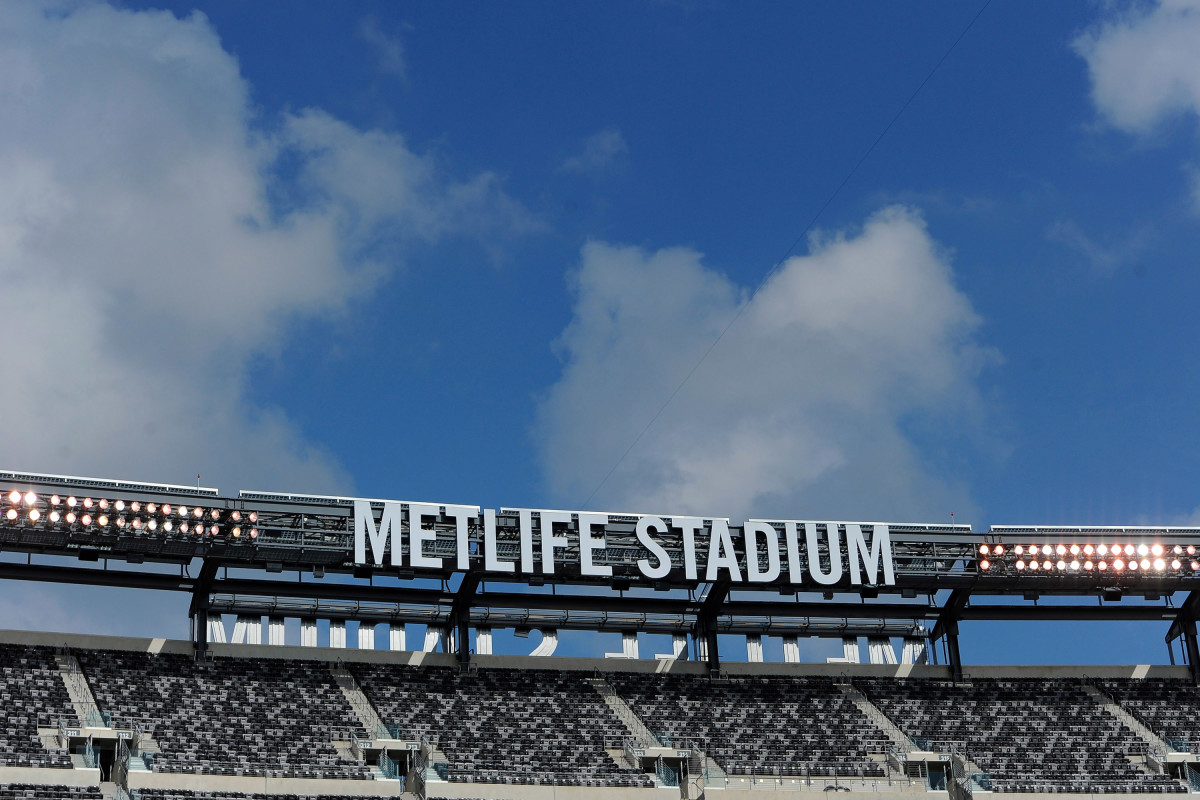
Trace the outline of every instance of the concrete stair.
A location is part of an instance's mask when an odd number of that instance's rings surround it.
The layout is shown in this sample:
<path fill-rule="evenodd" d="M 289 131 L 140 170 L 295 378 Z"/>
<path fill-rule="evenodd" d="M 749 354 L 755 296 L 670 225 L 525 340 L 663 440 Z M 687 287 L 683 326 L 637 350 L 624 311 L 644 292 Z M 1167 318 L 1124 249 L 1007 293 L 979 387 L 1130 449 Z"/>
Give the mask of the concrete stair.
<path fill-rule="evenodd" d="M 345 667 L 335 664 L 330 667 L 331 675 L 347 699 L 362 727 L 366 731 L 369 738 L 390 738 L 390 733 L 352 674 Z"/>

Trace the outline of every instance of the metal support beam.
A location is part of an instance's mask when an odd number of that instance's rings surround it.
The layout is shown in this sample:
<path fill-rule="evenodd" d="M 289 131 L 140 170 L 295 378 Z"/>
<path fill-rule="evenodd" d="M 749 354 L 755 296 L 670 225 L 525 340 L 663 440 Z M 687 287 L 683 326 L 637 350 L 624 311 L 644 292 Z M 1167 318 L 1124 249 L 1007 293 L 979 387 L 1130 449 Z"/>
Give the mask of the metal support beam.
<path fill-rule="evenodd" d="M 202 657 L 208 647 L 208 632 L 209 598 L 212 585 L 216 577 L 220 564 L 215 560 L 204 560 L 200 572 L 192 588 L 192 594 L 189 606 L 189 615 L 193 621 L 193 642 L 197 659 Z"/>
<path fill-rule="evenodd" d="M 473 571 L 465 573 L 460 586 L 454 597 L 447 622 L 445 638 L 447 642 L 455 633 L 457 657 L 460 665 L 464 667 L 470 662 L 470 649 L 469 627 L 471 606 L 482 577 L 482 573 Z"/>
<path fill-rule="evenodd" d="M 720 663 L 716 621 L 722 607 L 729 595 L 731 584 L 728 579 L 722 579 L 711 585 L 709 591 L 702 604 L 697 616 L 696 634 L 703 638 L 706 644 L 707 656 L 710 673 L 716 674 L 720 668 Z"/>
<path fill-rule="evenodd" d="M 966 589 L 957 589 L 952 591 L 944 606 L 931 634 L 930 639 L 935 642 L 940 638 L 945 637 L 947 658 L 953 680 L 959 683 L 963 678 L 962 664 L 958 638 L 959 630 L 958 623 L 970 599 L 970 591 Z"/>

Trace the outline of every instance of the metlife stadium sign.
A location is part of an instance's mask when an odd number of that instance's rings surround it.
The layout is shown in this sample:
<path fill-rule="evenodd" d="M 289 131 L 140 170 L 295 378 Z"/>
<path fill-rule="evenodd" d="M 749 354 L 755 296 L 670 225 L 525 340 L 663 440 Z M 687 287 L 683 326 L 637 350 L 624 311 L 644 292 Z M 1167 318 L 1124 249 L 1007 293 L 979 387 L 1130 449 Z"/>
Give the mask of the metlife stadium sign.
<path fill-rule="evenodd" d="M 613 576 L 613 567 L 602 558 L 615 516 L 627 526 L 632 519 L 637 551 L 636 569 L 647 581 L 677 576 L 690 581 L 728 580 L 734 583 L 761 583 L 881 585 L 895 585 L 895 569 L 888 524 L 876 523 L 748 520 L 739 531 L 726 520 L 685 516 L 615 515 L 593 512 L 530 509 L 504 512 L 508 526 L 498 527 L 496 510 L 469 506 L 382 502 L 382 514 L 377 518 L 370 500 L 354 500 L 354 563 L 362 566 L 465 571 L 473 567 L 498 575 L 550 576 L 567 572 L 597 578 Z M 453 555 L 432 553 L 440 532 L 433 524 L 452 520 L 454 539 Z M 482 542 L 471 535 L 482 519 Z"/>

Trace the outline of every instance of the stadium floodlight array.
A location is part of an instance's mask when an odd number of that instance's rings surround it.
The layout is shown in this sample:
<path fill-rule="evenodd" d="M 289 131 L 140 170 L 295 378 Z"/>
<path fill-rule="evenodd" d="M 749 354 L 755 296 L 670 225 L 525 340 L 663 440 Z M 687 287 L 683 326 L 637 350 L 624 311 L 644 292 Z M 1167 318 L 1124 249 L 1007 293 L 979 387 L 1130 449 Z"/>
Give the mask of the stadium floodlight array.
<path fill-rule="evenodd" d="M 1075 574 L 1092 577 L 1101 575 L 1188 576 L 1200 574 L 1200 528 L 1124 528 L 1114 527 L 1068 529 L 1002 528 L 992 527 L 986 541 L 977 545 L 975 566 L 981 576 L 1059 576 Z"/>
<path fill-rule="evenodd" d="M 256 539 L 259 535 L 257 525 L 258 513 L 197 504 L 161 502 L 149 498 L 131 499 L 100 494 L 92 495 L 61 494 L 39 495 L 35 491 L 10 488 L 4 496 L 4 518 L 10 527 L 29 527 L 48 530 L 94 531 L 99 532 L 114 530 L 118 532 L 159 536 L 167 535 Z"/>

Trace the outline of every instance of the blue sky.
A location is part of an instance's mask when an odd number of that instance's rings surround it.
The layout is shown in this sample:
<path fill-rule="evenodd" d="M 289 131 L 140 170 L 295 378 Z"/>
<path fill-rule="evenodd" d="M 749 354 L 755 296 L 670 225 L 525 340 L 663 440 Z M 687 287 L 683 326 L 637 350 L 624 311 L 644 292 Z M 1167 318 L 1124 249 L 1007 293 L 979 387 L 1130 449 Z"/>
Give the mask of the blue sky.
<path fill-rule="evenodd" d="M 10 308 L 2 323 L 14 348 L 0 403 L 13 427 L 5 468 L 214 485 L 511 506 L 623 509 L 744 516 L 949 521 L 989 524 L 1185 524 L 1198 522 L 1195 318 L 1200 212 L 1196 119 L 1200 109 L 1200 6 L 1181 1 L 1138 4 L 992 3 L 804 237 L 805 227 L 978 11 L 981 4 L 731 3 L 568 4 L 222 3 L 6 5 L 0 20 L 0 271 Z M 10 623 L 115 628 L 75 612 L 71 592 L 6 586 Z M 1078 660 L 1064 630 L 1025 626 L 1031 658 Z M 1012 638 L 981 627 L 963 641 L 970 661 L 1008 659 Z M 622 454 L 719 333 L 737 320 L 626 459 Z M 1157 626 L 1140 626 L 1129 635 L 1146 660 L 1165 657 Z M 792 259 L 755 291 L 799 236 Z"/>

